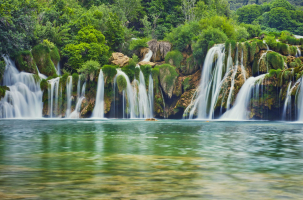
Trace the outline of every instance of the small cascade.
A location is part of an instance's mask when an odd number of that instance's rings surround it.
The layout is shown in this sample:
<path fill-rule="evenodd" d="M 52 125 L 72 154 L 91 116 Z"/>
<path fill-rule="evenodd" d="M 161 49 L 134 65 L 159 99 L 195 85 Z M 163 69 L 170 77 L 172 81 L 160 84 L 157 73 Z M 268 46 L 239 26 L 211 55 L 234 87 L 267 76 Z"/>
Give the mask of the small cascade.
<path fill-rule="evenodd" d="M 297 92 L 300 94 L 298 94 L 297 105 L 298 121 L 303 122 L 303 77 L 301 77 L 300 79 L 300 83 L 301 81 L 299 88 L 297 89 L 301 91 Z"/>
<path fill-rule="evenodd" d="M 227 101 L 227 108 L 225 109 L 229 110 L 230 108 L 231 103 L 232 99 L 231 100 L 234 88 L 235 81 L 235 77 L 237 73 L 238 65 L 238 48 L 237 46 L 236 55 L 236 63 L 233 68 L 232 71 L 233 69 L 233 71 L 231 79 L 231 85 L 229 95 Z"/>
<path fill-rule="evenodd" d="M 59 114 L 55 112 L 59 111 L 58 110 L 58 106 L 59 90 L 59 83 L 60 79 L 58 76 L 57 78 L 49 80 L 48 83 L 49 83 L 48 96 L 48 101 L 49 117 L 52 118 L 57 116 Z"/>
<path fill-rule="evenodd" d="M 223 114 L 224 115 L 220 118 L 222 119 L 227 120 L 248 120 L 249 118 L 250 111 L 249 106 L 252 95 L 253 90 L 259 88 L 266 74 L 262 74 L 257 77 L 250 77 L 244 84 L 241 88 L 237 96 L 236 100 L 232 109 Z"/>
<path fill-rule="evenodd" d="M 57 75 L 61 76 L 61 70 L 60 63 L 59 61 L 56 68 L 57 74 Z"/>
<path fill-rule="evenodd" d="M 42 92 L 40 88 L 40 81 L 35 79 L 33 74 L 24 72 L 19 72 L 15 66 L 14 62 L 10 59 L 4 55 L 4 60 L 6 64 L 3 79 L 3 85 L 8 87 L 10 90 L 6 92 L 4 97 L 0 101 L 0 118 L 41 118 L 42 116 L 43 103 L 42 102 Z"/>
<path fill-rule="evenodd" d="M 98 78 L 97 92 L 96 95 L 95 106 L 92 115 L 93 118 L 104 118 L 104 77 L 102 69 L 101 68 Z"/>
<path fill-rule="evenodd" d="M 142 61 L 146 62 L 150 62 L 151 57 L 152 59 L 153 53 L 150 49 L 148 52 L 149 53 L 147 53 Z"/>
<path fill-rule="evenodd" d="M 47 79 L 47 75 L 46 77 L 45 75 L 40 73 L 39 69 L 36 64 L 36 70 L 37 68 L 38 75 L 40 78 L 41 79 Z"/>
<path fill-rule="evenodd" d="M 225 51 L 224 44 L 219 44 L 211 48 L 208 52 L 205 59 L 201 76 L 200 88 L 199 93 L 194 105 L 189 113 L 189 118 L 192 119 L 197 109 L 197 117 L 200 119 L 212 119 L 214 114 L 214 108 L 221 90 L 222 81 L 224 81 L 232 66 L 231 50 L 229 48 L 229 53 L 225 75 L 224 74 L 224 67 Z"/>
<path fill-rule="evenodd" d="M 282 116 L 282 120 L 286 120 L 287 109 L 289 109 L 290 113 L 289 117 L 290 116 L 291 119 L 291 105 L 292 107 L 291 102 L 292 104 L 291 99 L 291 95 L 295 87 L 299 84 L 300 80 L 300 78 L 293 86 L 292 88 L 291 85 L 292 82 L 290 80 L 290 82 L 287 89 L 287 92 L 284 104 Z"/>
<path fill-rule="evenodd" d="M 77 99 L 77 103 L 74 111 L 70 114 L 70 118 L 78 118 L 76 119 L 80 118 L 80 111 L 82 103 L 82 102 L 85 98 L 85 91 L 86 87 L 86 83 L 85 81 L 82 87 L 81 94 L 79 94 L 79 98 Z M 80 85 L 79 80 L 78 82 L 79 83 L 78 85 L 79 87 L 76 89 L 80 88 Z M 79 79 L 80 81 L 80 76 Z"/>
<path fill-rule="evenodd" d="M 71 114 L 71 110 L 72 96 L 72 76 L 69 76 L 66 84 L 66 91 L 67 106 L 65 118 L 69 118 L 70 114 Z"/>
<path fill-rule="evenodd" d="M 297 52 L 296 57 L 301 57 L 302 56 L 301 51 L 299 47 L 297 47 Z"/>

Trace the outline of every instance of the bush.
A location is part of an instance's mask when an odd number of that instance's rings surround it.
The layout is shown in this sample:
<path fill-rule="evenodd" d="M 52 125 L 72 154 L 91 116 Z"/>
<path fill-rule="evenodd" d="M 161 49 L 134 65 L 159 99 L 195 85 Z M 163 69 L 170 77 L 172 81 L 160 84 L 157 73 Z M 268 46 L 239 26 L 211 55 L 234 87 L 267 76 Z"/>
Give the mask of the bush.
<path fill-rule="evenodd" d="M 284 69 L 284 60 L 282 56 L 278 53 L 274 52 L 268 52 L 267 55 L 266 55 L 269 66 L 273 69 Z"/>
<path fill-rule="evenodd" d="M 168 64 L 162 64 L 164 65 L 156 66 L 159 68 L 160 72 L 160 80 L 165 80 L 163 81 L 167 84 L 166 85 L 165 91 L 167 91 L 173 86 L 175 81 L 178 76 L 178 74 L 175 67 Z"/>
<path fill-rule="evenodd" d="M 245 27 L 247 31 L 249 34 L 249 38 L 251 38 L 258 37 L 261 32 L 261 27 L 260 25 L 246 24 L 242 23 L 241 26 Z"/>
<path fill-rule="evenodd" d="M 39 44 L 32 49 L 32 54 L 35 61 L 40 72 L 41 73 L 47 76 L 52 76 L 57 73 L 54 65 L 51 59 L 49 47 L 42 44 Z"/>
<path fill-rule="evenodd" d="M 112 82 L 114 77 L 117 73 L 117 66 L 109 65 L 105 65 L 102 67 L 102 71 L 106 80 L 107 83 L 108 81 Z"/>
<path fill-rule="evenodd" d="M 183 57 L 182 53 L 176 50 L 175 51 L 171 51 L 166 54 L 165 58 L 165 62 L 169 64 L 172 64 L 179 68 L 181 64 L 182 59 L 183 61 Z"/>
<path fill-rule="evenodd" d="M 85 77 L 86 80 L 90 79 L 92 81 L 100 68 L 100 64 L 96 61 L 91 60 L 86 62 L 85 62 L 80 69 L 77 70 L 79 74 L 80 74 Z"/>
<path fill-rule="evenodd" d="M 148 86 L 149 80 L 149 76 L 151 73 L 151 69 L 153 68 L 149 65 L 142 65 L 141 67 L 140 65 L 140 70 L 141 70 L 144 76 L 146 86 L 147 84 Z"/>
<path fill-rule="evenodd" d="M 75 73 L 73 73 L 72 76 L 73 85 L 76 85 L 78 82 L 79 78 L 79 74 Z"/>
<path fill-rule="evenodd" d="M 48 88 L 48 84 L 47 80 L 43 79 L 42 79 L 40 83 L 40 87 L 42 91 L 46 91 Z"/>
<path fill-rule="evenodd" d="M 146 48 L 148 47 L 147 42 L 151 39 L 149 38 L 144 38 L 140 39 L 140 38 L 138 39 L 132 39 L 132 41 L 130 43 L 129 49 L 132 50 L 137 50 L 141 48 Z"/>
<path fill-rule="evenodd" d="M 119 92 L 121 92 L 126 89 L 127 85 L 127 82 L 124 76 L 123 75 L 119 75 L 117 78 L 117 84 Z"/>
<path fill-rule="evenodd" d="M 245 27 L 237 26 L 236 29 L 236 40 L 239 41 L 244 41 L 248 39 L 250 35 L 246 29 Z"/>
<path fill-rule="evenodd" d="M 266 36 L 265 39 L 266 44 L 271 48 L 269 49 L 276 49 L 277 47 L 277 43 L 275 35 L 271 34 L 270 34 Z"/>
<path fill-rule="evenodd" d="M 19 51 L 15 57 L 14 56 L 16 66 L 20 72 L 21 71 L 37 74 L 39 74 L 38 73 L 37 69 L 36 64 L 32 55 L 30 51 Z"/>
<path fill-rule="evenodd" d="M 10 91 L 10 89 L 6 86 L 0 86 L 0 99 L 4 97 L 6 92 L 6 91 Z"/>

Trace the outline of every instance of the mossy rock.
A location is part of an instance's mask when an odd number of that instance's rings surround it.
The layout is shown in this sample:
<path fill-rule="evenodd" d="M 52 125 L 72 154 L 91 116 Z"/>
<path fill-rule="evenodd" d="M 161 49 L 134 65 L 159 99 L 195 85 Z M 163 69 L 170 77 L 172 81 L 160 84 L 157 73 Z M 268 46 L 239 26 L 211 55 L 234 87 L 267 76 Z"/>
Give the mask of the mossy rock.
<path fill-rule="evenodd" d="M 6 86 L 0 86 L 0 99 L 1 99 L 5 96 L 6 92 L 6 91 L 10 91 L 10 89 Z"/>
<path fill-rule="evenodd" d="M 14 56 L 16 66 L 19 71 L 22 71 L 30 73 L 38 74 L 38 73 L 35 61 L 33 57 L 31 52 L 29 51 L 19 51 L 15 57 Z"/>
<path fill-rule="evenodd" d="M 1 84 L 4 75 L 6 63 L 5 64 L 4 60 L 1 60 L 4 58 L 0 57 L 0 82 Z"/>
<path fill-rule="evenodd" d="M 127 88 L 127 82 L 124 76 L 123 75 L 119 75 L 117 78 L 117 84 L 119 92 L 121 92 Z"/>
<path fill-rule="evenodd" d="M 168 64 L 174 65 L 175 66 L 179 68 L 181 65 L 181 61 L 183 60 L 183 56 L 182 53 L 176 50 L 175 51 L 171 51 L 166 54 L 165 58 L 165 62 Z"/>
<path fill-rule="evenodd" d="M 178 76 L 178 74 L 175 67 L 168 64 L 164 64 L 156 67 L 160 68 L 159 69 L 159 75 L 161 87 L 162 87 L 165 94 L 170 98 L 172 97 L 173 91 L 175 84 L 175 82 Z"/>
<path fill-rule="evenodd" d="M 52 76 L 56 74 L 56 70 L 54 64 L 51 59 L 50 53 L 51 51 L 48 47 L 41 44 L 39 44 L 32 49 L 32 54 L 35 61 L 40 72 L 41 73 L 47 76 Z"/>
<path fill-rule="evenodd" d="M 277 47 L 278 45 L 278 51 L 282 54 L 286 56 L 288 56 L 290 52 L 289 47 L 287 44 L 283 43 L 278 43 Z"/>
<path fill-rule="evenodd" d="M 273 52 L 268 52 L 266 58 L 267 56 L 267 58 L 269 69 L 284 69 L 284 62 L 283 55 L 282 57 L 279 53 Z"/>

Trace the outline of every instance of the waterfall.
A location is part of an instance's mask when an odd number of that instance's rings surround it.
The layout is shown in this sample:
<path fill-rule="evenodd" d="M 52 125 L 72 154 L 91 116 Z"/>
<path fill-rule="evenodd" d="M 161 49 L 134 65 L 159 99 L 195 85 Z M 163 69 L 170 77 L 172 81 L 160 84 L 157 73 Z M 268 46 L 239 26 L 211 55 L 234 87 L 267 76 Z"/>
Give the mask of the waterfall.
<path fill-rule="evenodd" d="M 229 53 L 226 72 L 224 77 L 224 66 L 225 52 L 224 44 L 219 44 L 211 48 L 208 52 L 205 59 L 201 76 L 200 89 L 199 94 L 192 109 L 190 110 L 189 118 L 193 118 L 193 115 L 198 107 L 197 115 L 199 119 L 209 119 L 213 118 L 215 104 L 216 104 L 219 94 L 221 90 L 221 86 L 227 75 L 232 67 L 231 51 L 229 48 Z"/>
<path fill-rule="evenodd" d="M 69 75 L 68 80 L 66 84 L 66 95 L 67 103 L 66 116 L 64 117 L 69 118 L 71 111 L 72 95 L 72 76 L 70 76 Z"/>
<path fill-rule="evenodd" d="M 249 105 L 251 98 L 251 94 L 254 88 L 257 88 L 257 92 L 259 92 L 259 90 L 258 89 L 262 81 L 266 75 L 267 74 L 263 74 L 256 77 L 250 77 L 244 84 L 241 88 L 237 96 L 236 100 L 232 109 L 223 114 L 224 115 L 220 118 L 222 119 L 229 120 L 248 120 L 249 118 L 250 110 L 248 110 Z"/>
<path fill-rule="evenodd" d="M 235 77 L 237 73 L 238 65 L 238 48 L 237 46 L 236 57 L 236 66 L 235 64 L 232 70 L 233 70 L 233 71 L 231 79 L 231 85 L 229 95 L 227 101 L 227 110 L 231 109 L 230 108 L 232 95 L 233 93 L 235 81 Z"/>
<path fill-rule="evenodd" d="M 148 93 L 149 97 L 150 109 L 150 117 L 153 117 L 154 116 L 153 113 L 154 95 L 153 79 L 151 73 L 149 76 L 149 84 Z"/>
<path fill-rule="evenodd" d="M 14 62 L 6 56 L 4 56 L 5 64 L 6 62 L 5 70 L 3 78 L 3 85 L 9 87 L 10 90 L 6 92 L 5 96 L 0 100 L 0 118 L 42 118 L 42 110 L 43 106 L 42 99 L 42 92 L 40 88 L 40 81 L 36 80 L 35 79 L 33 74 L 24 72 L 19 72 L 15 66 Z"/>
<path fill-rule="evenodd" d="M 104 118 L 104 77 L 102 69 L 101 68 L 98 78 L 97 92 L 96 95 L 95 106 L 92 115 L 93 118 Z"/>
<path fill-rule="evenodd" d="M 70 114 L 70 118 L 80 118 L 80 114 L 82 102 L 85 98 L 85 91 L 86 87 L 86 83 L 85 81 L 82 87 L 81 94 L 79 94 L 79 98 L 77 99 L 77 103 L 74 111 Z M 78 85 L 80 89 L 80 82 L 80 81 L 79 82 L 78 80 L 79 85 Z M 80 79 L 80 78 L 79 76 L 79 81 Z"/>
<path fill-rule="evenodd" d="M 61 76 L 61 73 L 60 62 L 58 62 L 56 70 L 57 70 L 57 75 Z"/>
<path fill-rule="evenodd" d="M 141 70 L 140 69 L 139 77 L 138 94 L 138 99 L 139 117 L 142 118 L 152 118 L 151 114 L 150 113 L 150 104 L 146 89 L 145 81 L 144 76 Z"/>
<path fill-rule="evenodd" d="M 299 96 L 297 102 L 297 106 L 298 104 L 297 108 L 298 116 L 298 121 L 302 122 L 303 120 L 303 77 L 300 78 L 301 83 L 299 88 L 297 89 L 301 91 L 299 91 Z"/>
<path fill-rule="evenodd" d="M 149 49 L 148 53 L 147 53 L 142 61 L 146 62 L 150 62 L 150 60 L 153 54 L 153 52 Z"/>
<path fill-rule="evenodd" d="M 52 118 L 57 115 L 55 115 L 54 116 L 54 112 L 58 112 L 58 106 L 59 88 L 59 84 L 60 78 L 58 77 L 59 78 L 52 79 L 48 81 L 49 85 L 48 92 L 48 101 L 49 117 Z M 55 104 L 54 102 L 55 99 Z M 58 116 L 58 113 L 56 113 L 57 114 Z M 55 92 L 55 96 L 54 94 Z"/>
<path fill-rule="evenodd" d="M 291 82 L 292 84 L 291 80 L 290 82 L 287 89 L 287 92 L 284 104 L 282 116 L 282 120 L 286 120 L 287 109 L 289 109 L 290 111 L 291 112 L 291 99 L 291 95 L 295 87 L 299 84 L 300 80 L 300 79 L 293 85 L 295 86 L 291 87 Z M 291 119 L 291 114 L 290 112 L 290 117 Z"/>
<path fill-rule="evenodd" d="M 301 57 L 302 53 L 301 55 L 301 51 L 299 47 L 297 47 L 297 52 L 296 57 Z"/>

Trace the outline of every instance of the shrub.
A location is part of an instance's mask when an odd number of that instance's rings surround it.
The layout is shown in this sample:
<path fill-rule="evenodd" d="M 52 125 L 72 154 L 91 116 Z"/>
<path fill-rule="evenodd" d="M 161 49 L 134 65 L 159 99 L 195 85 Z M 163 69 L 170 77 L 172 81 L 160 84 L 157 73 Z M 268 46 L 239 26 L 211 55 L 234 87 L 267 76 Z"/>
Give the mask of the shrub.
<path fill-rule="evenodd" d="M 166 91 L 168 91 L 168 89 L 172 87 L 174 83 L 176 78 L 177 78 L 178 74 L 175 67 L 168 64 L 164 64 L 156 67 L 159 67 L 160 71 L 160 78 L 162 81 L 163 79 L 166 84 Z"/>
<path fill-rule="evenodd" d="M 50 55 L 50 51 L 49 47 L 39 44 L 32 49 L 32 54 L 35 61 L 39 69 L 40 73 L 44 74 L 47 76 L 51 76 L 57 73 L 54 65 L 51 59 Z"/>
<path fill-rule="evenodd" d="M 148 86 L 149 80 L 149 76 L 151 73 L 151 69 L 153 68 L 149 65 L 142 65 L 141 67 L 140 65 L 140 70 L 141 70 L 144 76 L 146 86 L 147 84 Z"/>
<path fill-rule="evenodd" d="M 75 73 L 73 73 L 72 76 L 73 85 L 76 85 L 78 82 L 79 78 L 79 74 Z"/>
<path fill-rule="evenodd" d="M 181 64 L 182 59 L 183 61 L 183 57 L 182 53 L 176 50 L 174 51 L 172 51 L 168 52 L 166 56 L 165 57 L 165 62 L 169 64 L 172 64 L 179 68 Z"/>
<path fill-rule="evenodd" d="M 37 70 L 36 64 L 32 55 L 30 51 L 19 51 L 15 57 L 14 56 L 16 67 L 20 70 L 18 71 L 23 71 L 36 74 L 38 73 Z"/>
<path fill-rule="evenodd" d="M 138 39 L 132 39 L 132 41 L 130 43 L 129 49 L 132 50 L 137 50 L 141 48 L 146 48 L 148 47 L 147 42 L 151 39 L 149 38 L 144 38 L 140 39 L 140 38 Z"/>
<path fill-rule="evenodd" d="M 277 47 L 277 43 L 275 35 L 271 34 L 270 34 L 266 36 L 265 39 L 266 44 L 271 48 L 269 49 L 276 49 Z"/>
<path fill-rule="evenodd" d="M 119 92 L 121 92 L 126 89 L 127 85 L 127 82 L 124 76 L 123 75 L 119 75 L 117 78 L 117 84 Z"/>
<path fill-rule="evenodd" d="M 47 80 L 43 79 L 42 79 L 40 83 L 40 87 L 42 91 L 44 91 L 48 89 L 48 84 Z"/>
<path fill-rule="evenodd" d="M 247 24 L 243 24 L 242 22 L 241 26 L 245 27 L 248 33 L 249 33 L 249 37 L 251 38 L 258 37 L 261 32 L 261 26 L 259 25 Z"/>
<path fill-rule="evenodd" d="M 0 86 L 0 99 L 4 97 L 6 92 L 6 91 L 10 91 L 10 89 L 6 86 Z"/>
<path fill-rule="evenodd" d="M 117 69 L 115 68 L 118 66 L 108 65 L 104 65 L 102 68 L 103 73 L 105 77 L 107 83 L 109 80 L 111 83 L 114 77 L 117 73 Z"/>
<path fill-rule="evenodd" d="M 275 52 L 268 52 L 267 55 L 266 55 L 269 66 L 274 69 L 284 69 L 284 61 L 283 57 L 279 54 Z"/>
<path fill-rule="evenodd" d="M 90 79 L 92 81 L 100 68 L 100 64 L 96 61 L 92 60 L 85 62 L 80 69 L 77 70 L 79 74 L 80 74 L 85 77 L 86 80 Z"/>

